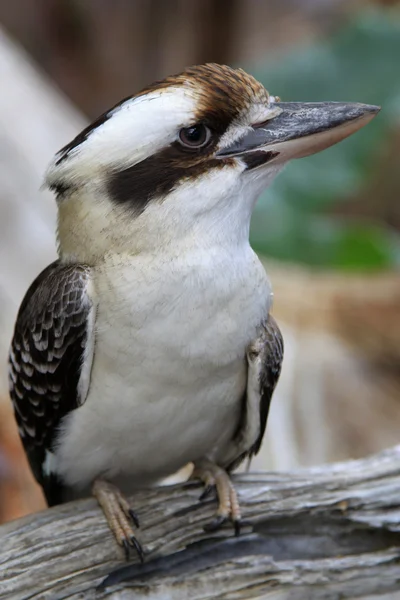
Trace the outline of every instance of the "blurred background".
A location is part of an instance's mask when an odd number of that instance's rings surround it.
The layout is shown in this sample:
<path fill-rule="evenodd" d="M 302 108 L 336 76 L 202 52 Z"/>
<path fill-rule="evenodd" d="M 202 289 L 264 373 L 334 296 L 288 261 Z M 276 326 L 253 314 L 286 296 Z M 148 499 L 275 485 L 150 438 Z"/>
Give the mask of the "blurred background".
<path fill-rule="evenodd" d="M 397 443 L 400 436 L 400 12 L 399 2 L 353 0 L 38 0 L 14 0 L 0 4 L 0 522 L 44 507 L 39 489 L 33 482 L 17 435 L 7 391 L 6 358 L 17 309 L 30 282 L 55 256 L 55 203 L 50 193 L 40 190 L 44 170 L 52 155 L 79 132 L 89 120 L 154 80 L 179 71 L 191 64 L 213 61 L 242 67 L 260 79 L 271 93 L 285 100 L 348 100 L 382 105 L 381 114 L 360 133 L 320 155 L 291 163 L 260 200 L 252 224 L 252 244 L 264 261 L 276 290 L 274 314 L 281 324 L 287 348 L 282 378 L 274 398 L 265 443 L 252 469 L 282 469 L 359 457 Z"/>

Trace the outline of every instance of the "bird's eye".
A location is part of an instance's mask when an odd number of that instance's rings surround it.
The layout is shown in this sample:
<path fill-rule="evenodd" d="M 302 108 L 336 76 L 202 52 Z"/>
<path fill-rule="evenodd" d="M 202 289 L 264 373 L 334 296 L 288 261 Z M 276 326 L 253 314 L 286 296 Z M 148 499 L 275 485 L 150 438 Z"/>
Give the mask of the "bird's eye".
<path fill-rule="evenodd" d="M 202 124 L 198 124 L 186 128 L 182 128 L 179 133 L 179 140 L 182 145 L 186 147 L 193 148 L 200 148 L 205 146 L 209 141 L 211 137 L 211 133 L 208 127 Z"/>

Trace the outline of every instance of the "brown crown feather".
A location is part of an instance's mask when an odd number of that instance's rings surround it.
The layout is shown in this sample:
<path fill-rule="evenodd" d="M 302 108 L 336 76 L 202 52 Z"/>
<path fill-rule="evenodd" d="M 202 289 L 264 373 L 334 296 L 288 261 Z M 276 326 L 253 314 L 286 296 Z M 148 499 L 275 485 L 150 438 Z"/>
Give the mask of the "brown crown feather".
<path fill-rule="evenodd" d="M 212 63 L 194 66 L 186 69 L 180 74 L 170 76 L 161 81 L 157 81 L 139 92 L 135 97 L 144 95 L 152 91 L 181 86 L 190 87 L 198 97 L 198 110 L 195 116 L 196 121 L 204 121 L 211 125 L 220 133 L 243 111 L 254 103 L 268 103 L 269 95 L 266 89 L 252 76 L 241 69 L 234 69 L 228 66 Z"/>

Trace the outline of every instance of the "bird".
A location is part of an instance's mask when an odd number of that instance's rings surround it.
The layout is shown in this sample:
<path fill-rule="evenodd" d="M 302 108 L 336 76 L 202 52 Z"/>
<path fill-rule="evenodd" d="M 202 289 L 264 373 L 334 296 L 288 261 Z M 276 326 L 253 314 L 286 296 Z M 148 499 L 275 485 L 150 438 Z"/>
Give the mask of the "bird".
<path fill-rule="evenodd" d="M 266 427 L 271 398 L 280 374 L 283 357 L 283 337 L 271 312 L 273 295 L 269 278 L 249 242 L 250 219 L 258 197 L 289 160 L 315 154 L 357 131 L 376 115 L 380 107 L 348 102 L 283 102 L 244 70 L 211 63 L 188 68 L 179 74 L 154 83 L 105 112 L 57 153 L 46 171 L 45 183 L 54 193 L 58 210 L 57 236 L 58 259 L 42 271 L 29 288 L 19 309 L 9 355 L 9 388 L 20 436 L 35 478 L 42 487 L 49 507 L 92 494 L 97 499 L 117 543 L 130 555 L 136 553 L 142 561 L 145 553 L 138 537 L 139 518 L 127 499 L 136 489 L 154 485 L 191 462 L 194 477 L 217 492 L 218 510 L 205 529 L 212 532 L 229 521 L 238 535 L 243 520 L 231 473 L 241 462 L 259 452 Z"/>

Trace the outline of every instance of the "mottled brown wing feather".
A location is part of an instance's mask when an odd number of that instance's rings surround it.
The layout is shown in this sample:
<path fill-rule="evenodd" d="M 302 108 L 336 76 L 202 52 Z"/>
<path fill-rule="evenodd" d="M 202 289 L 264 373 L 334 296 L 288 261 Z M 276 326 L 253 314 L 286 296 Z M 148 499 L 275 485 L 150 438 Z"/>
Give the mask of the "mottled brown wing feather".
<path fill-rule="evenodd" d="M 236 431 L 233 437 L 232 445 L 228 447 L 225 459 L 228 471 L 236 469 L 246 457 L 250 458 L 259 452 L 265 432 L 271 400 L 273 393 L 279 378 L 283 356 L 283 339 L 277 324 L 272 316 L 268 315 L 266 321 L 260 325 L 257 336 L 251 343 L 247 349 L 247 362 L 248 366 L 247 385 L 241 401 L 241 410 Z"/>
<path fill-rule="evenodd" d="M 90 268 L 84 265 L 63 265 L 57 260 L 44 270 L 31 285 L 20 307 L 9 354 L 9 379 L 10 393 L 21 438 L 34 475 L 43 488 L 49 505 L 62 502 L 62 485 L 55 474 L 44 468 L 47 452 L 53 450 L 59 424 L 62 418 L 84 401 L 79 383 L 83 362 L 93 359 L 85 351 L 89 336 L 93 336 L 93 319 L 89 319 L 94 305 L 86 290 L 90 281 Z"/>
<path fill-rule="evenodd" d="M 265 432 L 272 395 L 279 379 L 283 357 L 284 347 L 283 338 L 279 328 L 274 318 L 270 314 L 263 328 L 261 357 L 262 359 L 262 366 L 259 377 L 260 389 L 260 430 L 258 438 L 250 450 L 249 455 L 255 455 L 259 452 Z"/>

